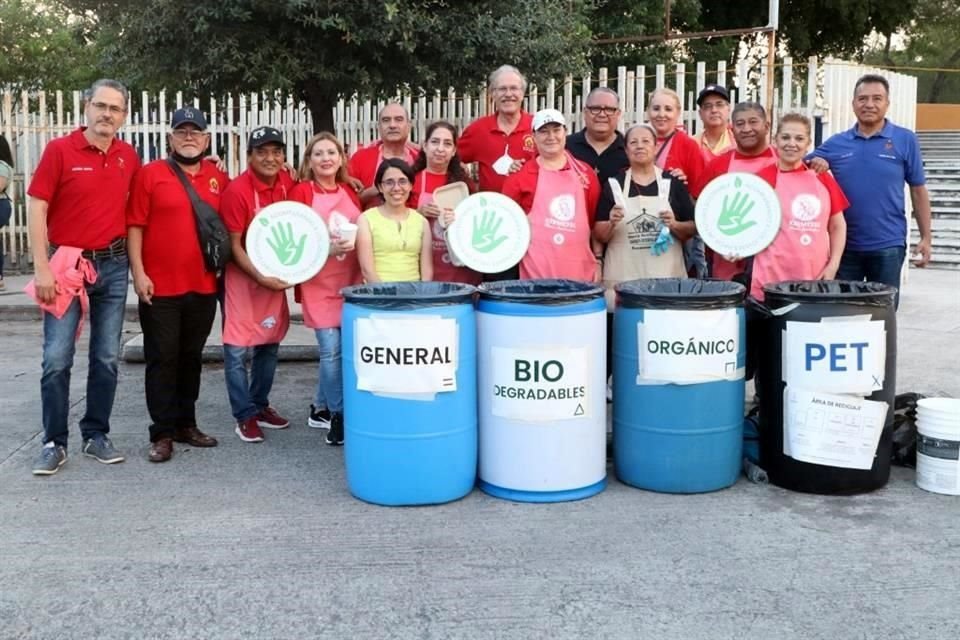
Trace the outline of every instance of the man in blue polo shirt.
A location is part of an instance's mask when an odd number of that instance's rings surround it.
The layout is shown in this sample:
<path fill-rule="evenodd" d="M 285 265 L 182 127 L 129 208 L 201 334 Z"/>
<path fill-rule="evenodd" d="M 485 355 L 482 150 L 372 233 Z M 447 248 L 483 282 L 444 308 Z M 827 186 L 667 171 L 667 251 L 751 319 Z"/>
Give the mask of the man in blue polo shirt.
<path fill-rule="evenodd" d="M 909 184 L 914 213 L 920 234 L 920 240 L 914 251 L 914 264 L 922 268 L 929 262 L 931 253 L 931 210 L 918 141 L 914 132 L 893 124 L 885 118 L 889 105 L 889 85 L 884 77 L 869 73 L 858 79 L 854 89 L 853 108 L 858 123 L 850 129 L 834 135 L 814 151 L 812 155 L 826 160 L 850 203 L 845 215 L 848 230 L 846 246 L 837 275 L 838 279 L 860 281 L 865 279 L 898 287 L 907 244 L 907 225 L 903 184 Z"/>

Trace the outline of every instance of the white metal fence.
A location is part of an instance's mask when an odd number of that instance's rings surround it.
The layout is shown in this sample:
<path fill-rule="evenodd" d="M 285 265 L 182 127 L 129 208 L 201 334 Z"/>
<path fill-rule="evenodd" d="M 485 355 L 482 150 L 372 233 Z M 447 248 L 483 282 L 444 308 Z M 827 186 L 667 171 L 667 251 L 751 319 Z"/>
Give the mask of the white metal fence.
<path fill-rule="evenodd" d="M 731 101 L 752 100 L 763 102 L 769 80 L 766 65 L 750 66 L 745 61 L 731 68 L 724 62 L 710 64 L 699 62 L 692 66 L 681 64 L 631 68 L 621 67 L 612 72 L 604 68 L 581 78 L 568 77 L 529 88 L 524 107 L 529 111 L 550 107 L 563 111 L 573 130 L 581 128 L 583 98 L 596 86 L 609 86 L 620 94 L 623 114 L 621 128 L 643 119 L 648 94 L 655 88 L 667 86 L 676 90 L 684 102 L 683 121 L 687 130 L 694 133 L 699 126 L 695 102 L 698 91 L 709 82 L 731 87 Z M 21 266 L 28 252 L 24 187 L 28 184 L 44 147 L 53 138 L 65 135 L 83 122 L 80 90 L 13 94 L 9 91 L 0 92 L 0 131 L 13 147 L 16 176 L 9 192 L 15 206 L 11 224 L 0 232 L 8 263 Z M 914 127 L 916 108 L 916 78 L 839 61 L 811 58 L 800 64 L 787 57 L 780 63 L 775 82 L 774 115 L 790 110 L 822 117 L 824 137 L 850 126 L 854 119 L 851 108 L 852 91 L 856 78 L 867 72 L 880 72 L 891 82 L 891 119 L 904 126 Z M 303 146 L 314 130 L 307 106 L 279 94 L 234 94 L 190 103 L 209 114 L 212 151 L 226 160 L 231 176 L 245 169 L 245 143 L 249 130 L 266 123 L 283 131 L 292 163 L 299 163 Z M 165 136 L 171 112 L 185 103 L 181 92 L 131 95 L 127 122 L 118 135 L 135 146 L 145 162 L 166 156 Z M 431 120 L 446 119 L 461 129 L 478 117 L 491 112 L 485 88 L 469 94 L 452 92 L 397 97 L 410 111 L 413 124 L 412 139 L 419 140 Z M 377 138 L 377 113 L 385 102 L 355 99 L 339 102 L 334 111 L 335 133 L 352 150 Z"/>

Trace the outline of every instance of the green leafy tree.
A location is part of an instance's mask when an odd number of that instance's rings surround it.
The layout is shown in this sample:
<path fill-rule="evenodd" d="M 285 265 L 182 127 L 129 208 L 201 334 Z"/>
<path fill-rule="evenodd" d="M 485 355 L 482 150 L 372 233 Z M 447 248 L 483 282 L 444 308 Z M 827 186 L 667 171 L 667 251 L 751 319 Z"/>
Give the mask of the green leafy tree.
<path fill-rule="evenodd" d="M 469 2 L 450 0 L 227 0 L 203 3 L 192 0 L 146 0 L 136 3 L 101 0 L 65 0 L 77 11 L 93 11 L 99 18 L 100 32 L 105 41 L 104 57 L 116 76 L 140 88 L 186 88 L 200 95 L 213 92 L 276 90 L 287 92 L 308 103 L 316 129 L 332 129 L 332 109 L 339 97 L 386 97 L 401 89 L 474 88 L 496 67 L 507 62 L 518 66 L 534 80 L 587 70 L 590 39 L 586 17 L 591 0 L 476 0 Z"/>
<path fill-rule="evenodd" d="M 99 75 L 96 65 L 98 52 L 89 36 L 89 19 L 71 13 L 58 2 L 39 3 L 22 0 L 3 0 L 0 4 L 0 85 L 18 89 L 56 89 L 77 88 L 87 85 Z"/>

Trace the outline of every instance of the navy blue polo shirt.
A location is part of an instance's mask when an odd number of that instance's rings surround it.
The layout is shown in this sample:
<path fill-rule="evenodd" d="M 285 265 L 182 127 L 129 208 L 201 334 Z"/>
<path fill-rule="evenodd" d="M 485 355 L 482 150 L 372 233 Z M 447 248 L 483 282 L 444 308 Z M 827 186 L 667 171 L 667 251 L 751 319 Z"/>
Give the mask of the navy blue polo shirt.
<path fill-rule="evenodd" d="M 883 128 L 877 133 L 868 138 L 861 135 L 856 126 L 832 136 L 810 155 L 825 159 L 850 203 L 845 212 L 847 227 L 846 248 L 856 251 L 872 251 L 905 245 L 907 233 L 905 210 L 904 182 L 911 186 L 925 185 L 925 177 L 918 140 L 914 132 L 885 120 Z"/>

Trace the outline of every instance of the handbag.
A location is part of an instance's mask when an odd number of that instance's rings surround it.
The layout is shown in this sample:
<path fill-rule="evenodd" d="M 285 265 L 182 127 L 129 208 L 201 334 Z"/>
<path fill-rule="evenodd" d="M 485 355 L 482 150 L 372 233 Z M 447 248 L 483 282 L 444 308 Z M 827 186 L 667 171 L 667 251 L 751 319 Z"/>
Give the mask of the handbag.
<path fill-rule="evenodd" d="M 231 258 L 231 242 L 230 235 L 222 220 L 215 209 L 199 197 L 179 165 L 172 159 L 168 157 L 167 161 L 179 179 L 190 199 L 195 218 L 198 239 L 207 271 L 220 273 Z"/>

